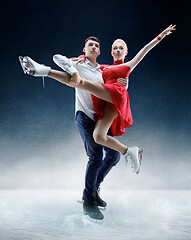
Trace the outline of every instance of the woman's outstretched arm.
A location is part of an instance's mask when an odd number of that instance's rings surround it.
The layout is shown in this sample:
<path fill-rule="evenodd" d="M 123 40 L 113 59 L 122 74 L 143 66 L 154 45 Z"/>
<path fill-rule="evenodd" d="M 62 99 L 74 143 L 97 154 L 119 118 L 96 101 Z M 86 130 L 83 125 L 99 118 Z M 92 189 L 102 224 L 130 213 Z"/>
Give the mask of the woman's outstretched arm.
<path fill-rule="evenodd" d="M 172 24 L 167 28 L 155 38 L 141 49 L 133 59 L 125 63 L 125 64 L 131 68 L 131 73 L 133 70 L 138 64 L 152 48 L 156 46 L 160 41 L 161 40 L 166 36 L 172 33 L 173 30 L 177 30 L 175 28 L 176 25 L 172 25 Z"/>

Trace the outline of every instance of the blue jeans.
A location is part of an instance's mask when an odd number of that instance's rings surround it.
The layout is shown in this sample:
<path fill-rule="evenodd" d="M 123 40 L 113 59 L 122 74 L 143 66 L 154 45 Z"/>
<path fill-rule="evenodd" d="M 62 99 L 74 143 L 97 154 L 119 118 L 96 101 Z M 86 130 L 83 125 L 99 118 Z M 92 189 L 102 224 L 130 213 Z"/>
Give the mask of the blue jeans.
<path fill-rule="evenodd" d="M 79 131 L 85 146 L 86 153 L 89 158 L 89 160 L 87 164 L 85 178 L 85 188 L 83 193 L 83 197 L 86 197 L 95 193 L 100 184 L 101 183 L 112 168 L 114 166 L 119 162 L 120 158 L 120 153 L 116 151 L 106 147 L 104 147 L 96 143 L 95 142 L 93 138 L 93 133 L 95 126 L 96 122 L 91 119 L 84 113 L 80 111 L 78 111 L 76 115 L 76 125 Z M 108 134 L 108 135 L 113 136 L 110 129 L 109 129 Z M 105 157 L 103 160 L 103 148 L 105 151 Z"/>

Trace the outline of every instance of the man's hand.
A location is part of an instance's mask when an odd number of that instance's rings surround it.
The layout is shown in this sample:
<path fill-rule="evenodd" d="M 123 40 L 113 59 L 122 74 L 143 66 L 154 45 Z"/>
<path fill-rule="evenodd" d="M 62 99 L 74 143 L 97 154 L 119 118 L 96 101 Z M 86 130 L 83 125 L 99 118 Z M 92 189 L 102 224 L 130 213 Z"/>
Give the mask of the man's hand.
<path fill-rule="evenodd" d="M 117 81 L 118 82 L 122 84 L 127 90 L 128 88 L 129 78 L 127 77 L 125 78 L 118 78 Z"/>
<path fill-rule="evenodd" d="M 77 72 L 73 73 L 73 74 L 70 79 L 69 83 L 66 84 L 71 87 L 76 87 L 80 84 L 84 85 L 84 82 L 82 78 L 80 77 L 78 72 Z"/>

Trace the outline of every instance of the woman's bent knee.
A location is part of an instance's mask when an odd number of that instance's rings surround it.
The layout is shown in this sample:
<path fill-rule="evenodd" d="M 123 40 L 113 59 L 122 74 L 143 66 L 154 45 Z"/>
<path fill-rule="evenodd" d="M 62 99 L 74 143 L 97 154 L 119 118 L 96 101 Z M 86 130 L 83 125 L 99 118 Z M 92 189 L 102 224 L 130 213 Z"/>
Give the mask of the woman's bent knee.
<path fill-rule="evenodd" d="M 99 133 L 94 132 L 93 135 L 94 141 L 98 144 L 103 145 L 106 139 L 105 136 Z"/>

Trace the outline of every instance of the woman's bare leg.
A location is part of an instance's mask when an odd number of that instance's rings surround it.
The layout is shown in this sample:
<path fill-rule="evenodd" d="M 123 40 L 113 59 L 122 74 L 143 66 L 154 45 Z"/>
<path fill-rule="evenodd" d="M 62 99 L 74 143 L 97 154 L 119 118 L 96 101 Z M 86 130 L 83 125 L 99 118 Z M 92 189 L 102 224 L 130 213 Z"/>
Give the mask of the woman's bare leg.
<path fill-rule="evenodd" d="M 109 92 L 104 88 L 102 84 L 88 80 L 83 80 L 83 85 L 81 82 L 76 88 L 83 90 L 89 91 L 90 92 L 95 96 L 104 100 L 108 102 L 113 103 L 112 97 L 111 96 Z M 71 79 L 71 77 L 68 73 L 51 69 L 48 75 L 48 77 L 52 78 L 64 84 L 68 85 Z M 78 73 L 76 71 L 75 76 L 76 77 L 81 79 Z"/>
<path fill-rule="evenodd" d="M 23 57 L 25 58 L 20 57 L 20 62 L 24 72 L 34 76 L 37 77 L 43 76 L 47 76 L 56 80 L 64 84 L 84 90 L 91 92 L 91 93 L 99 98 L 100 98 L 111 103 L 114 103 L 110 94 L 100 83 L 94 82 L 88 80 L 84 80 L 80 77 L 78 72 L 73 72 L 72 76 L 66 72 L 50 69 L 50 67 L 44 66 L 36 62 L 29 57 Z"/>
<path fill-rule="evenodd" d="M 109 129 L 113 121 L 118 115 L 115 109 L 114 109 L 108 105 L 106 105 L 104 110 L 104 114 L 102 119 L 97 121 L 94 131 L 93 135 L 94 139 L 95 142 L 99 144 L 110 148 L 122 153 L 123 154 L 125 154 L 128 148 L 127 146 L 121 143 L 116 139 L 113 137 L 107 135 Z"/>
<path fill-rule="evenodd" d="M 112 98 L 109 92 L 106 88 L 102 87 L 104 86 L 98 82 L 94 82 L 89 80 L 83 80 L 84 82 L 83 86 L 81 83 L 76 87 L 79 89 L 85 90 L 90 92 L 95 96 L 106 101 L 110 103 L 114 103 L 113 102 Z"/>
<path fill-rule="evenodd" d="M 106 105 L 104 110 L 104 114 L 102 119 L 98 121 L 97 122 L 94 131 L 93 135 L 94 139 L 97 143 L 105 146 L 120 152 L 123 154 L 127 151 L 127 146 L 126 146 L 113 137 L 107 135 L 107 133 L 113 121 L 118 115 L 115 109 L 114 109 L 108 105 Z M 100 83 L 88 81 L 89 80 L 84 80 L 84 85 L 80 84 L 76 87 L 80 89 L 89 91 L 96 96 L 105 100 L 109 102 L 113 103 L 111 96 L 109 93 Z M 71 76 L 67 73 L 51 69 L 51 70 L 48 76 L 62 83 L 67 84 L 70 82 Z"/>
<path fill-rule="evenodd" d="M 115 109 L 114 109 L 108 105 L 106 105 L 104 110 L 104 114 L 102 119 L 98 121 L 97 122 L 94 131 L 93 136 L 96 143 L 100 144 L 120 152 L 123 154 L 127 151 L 127 146 L 121 143 L 116 139 L 113 137 L 107 135 L 107 133 L 113 121 L 118 115 Z M 80 84 L 76 87 L 83 90 L 86 90 L 98 97 L 109 102 L 113 103 L 110 93 L 99 83 L 90 81 L 88 80 L 84 80 L 84 85 Z M 51 70 L 48 76 L 62 83 L 67 84 L 70 82 L 71 76 L 67 73 L 51 69 Z"/>
<path fill-rule="evenodd" d="M 51 69 L 48 75 L 48 77 L 49 77 L 58 81 L 62 83 L 67 85 L 70 81 L 71 77 L 68 73 L 64 72 Z"/>

